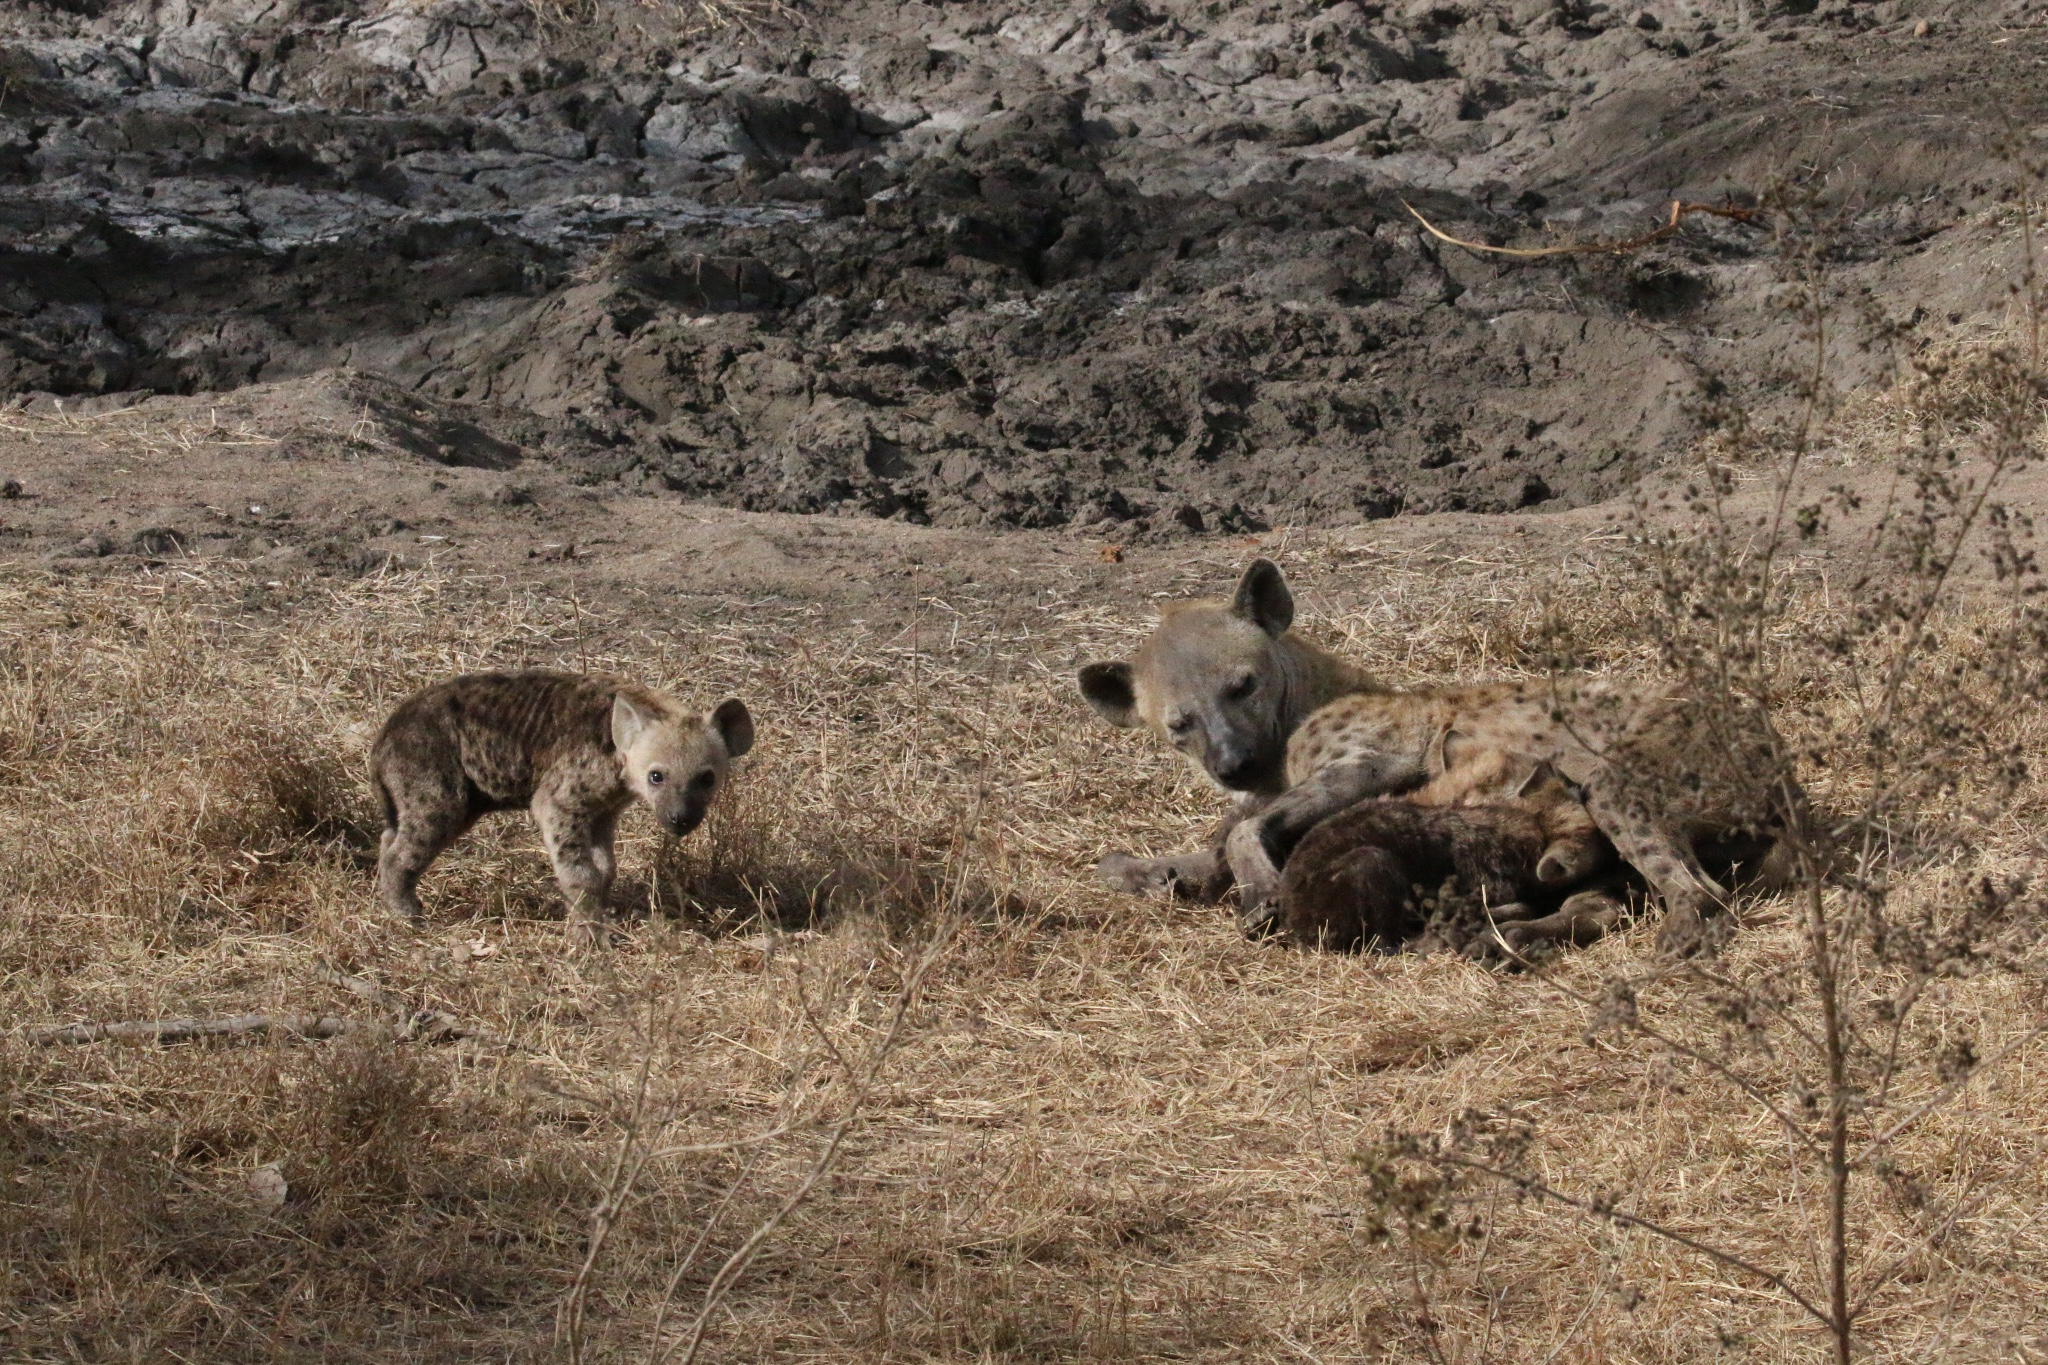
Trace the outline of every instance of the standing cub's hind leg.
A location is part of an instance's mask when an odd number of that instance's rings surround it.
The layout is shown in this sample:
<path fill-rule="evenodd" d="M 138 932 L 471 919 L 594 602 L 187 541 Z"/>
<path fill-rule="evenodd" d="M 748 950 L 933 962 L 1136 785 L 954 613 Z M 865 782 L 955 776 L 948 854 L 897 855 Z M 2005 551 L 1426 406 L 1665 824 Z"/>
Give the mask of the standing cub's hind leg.
<path fill-rule="evenodd" d="M 394 791 L 380 783 L 387 824 L 381 836 L 377 878 L 379 899 L 391 915 L 416 926 L 423 919 L 423 908 L 416 893 L 419 880 L 438 855 L 470 828 L 475 819 L 466 800 L 440 792 Z"/>

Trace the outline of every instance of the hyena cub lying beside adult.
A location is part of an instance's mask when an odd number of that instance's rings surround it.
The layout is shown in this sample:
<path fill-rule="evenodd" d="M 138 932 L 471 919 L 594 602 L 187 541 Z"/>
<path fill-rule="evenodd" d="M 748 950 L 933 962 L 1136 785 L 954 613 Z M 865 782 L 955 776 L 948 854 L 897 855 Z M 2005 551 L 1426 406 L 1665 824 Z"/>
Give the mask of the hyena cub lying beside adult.
<path fill-rule="evenodd" d="M 1133 661 L 1088 664 L 1079 675 L 1082 693 L 1111 724 L 1154 728 L 1239 804 L 1221 847 L 1157 860 L 1110 854 L 1100 868 L 1112 883 L 1134 891 L 1186 889 L 1218 897 L 1235 882 L 1252 928 L 1274 918 L 1283 865 L 1299 842 L 1321 821 L 1366 799 L 1411 793 L 1430 779 L 1430 756 L 1448 734 L 1459 741 L 1444 770 L 1501 756 L 1526 765 L 1547 764 L 1578 791 L 1588 814 L 1624 860 L 1645 875 L 1666 907 L 1660 944 L 1681 951 L 1698 943 L 1703 918 L 1727 893 L 1702 869 L 1694 846 L 1737 834 L 1774 835 L 1804 818 L 1803 795 L 1787 773 L 1767 717 L 1739 706 L 1707 706 L 1679 691 L 1634 682 L 1581 678 L 1394 691 L 1292 631 L 1293 601 L 1278 567 L 1261 558 L 1247 568 L 1231 601 L 1197 600 L 1170 606 Z"/>
<path fill-rule="evenodd" d="M 468 674 L 427 687 L 400 703 L 371 746 L 371 776 L 386 819 L 378 868 L 379 897 L 394 915 L 416 922 L 422 913 L 416 890 L 421 875 L 443 850 L 488 812 L 525 808 L 533 814 L 569 906 L 571 933 L 594 938 L 616 870 L 614 839 L 617 818 L 636 797 L 665 829 L 680 837 L 696 828 L 727 779 L 729 762 L 750 750 L 754 726 L 745 704 L 733 698 L 700 715 L 660 692 L 615 679 L 530 670 Z"/>
<path fill-rule="evenodd" d="M 1474 787 L 1472 804 L 1436 804 L 1396 798 L 1363 801 L 1318 824 L 1292 851 L 1280 876 L 1275 926 L 1294 946 L 1336 949 L 1458 948 L 1478 953 L 1497 940 L 1515 952 L 1541 941 L 1594 939 L 1613 926 L 1626 907 L 1613 886 L 1584 886 L 1590 877 L 1614 869 L 1613 849 L 1567 786 L 1547 765 L 1539 765 L 1510 797 L 1493 796 L 1498 786 Z"/>

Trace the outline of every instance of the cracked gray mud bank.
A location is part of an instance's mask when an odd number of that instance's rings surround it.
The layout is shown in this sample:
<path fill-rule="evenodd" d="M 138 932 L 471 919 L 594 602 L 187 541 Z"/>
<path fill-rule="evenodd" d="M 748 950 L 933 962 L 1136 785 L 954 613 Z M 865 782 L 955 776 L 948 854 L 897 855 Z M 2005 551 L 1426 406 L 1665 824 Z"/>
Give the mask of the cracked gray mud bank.
<path fill-rule="evenodd" d="M 1697 434 L 1702 396 L 1725 386 L 1765 406 L 1783 401 L 1799 329 L 1777 309 L 1770 229 L 1709 220 L 1629 257 L 1521 262 L 1481 259 L 1425 236 L 1404 201 L 1461 235 L 1522 243 L 1634 236 L 1673 199 L 1743 201 L 1789 178 L 1828 221 L 1836 287 L 1863 316 L 1905 324 L 1974 316 L 1999 304 L 1995 271 L 1955 268 L 1971 211 L 2011 190 L 1997 137 L 2048 124 L 2041 4 L 1815 0 L 1678 3 L 1074 3 L 812 4 L 796 26 L 692 32 L 663 11 L 628 5 L 553 25 L 516 0 L 396 5 L 366 0 L 15 0 L 0 17 L 0 394 L 93 397 L 220 391 L 343 367 L 375 373 L 537 461 L 749 508 L 894 516 L 951 525 L 1103 525 L 1131 534 L 1355 521 L 1409 511 L 1575 505 L 1607 497 Z M 1880 359 L 1844 346 L 1851 373 Z"/>

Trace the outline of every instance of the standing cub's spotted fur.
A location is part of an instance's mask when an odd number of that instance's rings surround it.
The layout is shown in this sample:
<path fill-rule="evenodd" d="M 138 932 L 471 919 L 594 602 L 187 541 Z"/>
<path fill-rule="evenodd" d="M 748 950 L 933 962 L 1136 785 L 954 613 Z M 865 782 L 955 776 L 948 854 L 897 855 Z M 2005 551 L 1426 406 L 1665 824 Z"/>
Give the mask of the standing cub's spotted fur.
<path fill-rule="evenodd" d="M 416 922 L 421 916 L 417 881 L 438 854 L 488 812 L 528 808 L 541 834 L 569 907 L 572 933 L 595 934 L 616 869 L 613 838 L 618 817 L 634 798 L 644 802 L 665 829 L 681 837 L 697 827 L 727 778 L 728 764 L 752 747 L 753 724 L 744 703 L 730 699 L 701 716 L 662 693 L 615 679 L 535 670 L 470 674 L 427 687 L 400 703 L 371 747 L 371 775 L 386 818 L 377 875 L 380 898 L 394 915 Z"/>
<path fill-rule="evenodd" d="M 1365 798 L 1410 792 L 1428 780 L 1430 751 L 1446 734 L 1457 737 L 1447 768 L 1496 752 L 1522 763 L 1547 763 L 1582 790 L 1586 808 L 1622 856 L 1649 879 L 1665 905 L 1664 947 L 1684 950 L 1699 941 L 1703 914 L 1726 894 L 1694 856 L 1694 843 L 1734 832 L 1771 831 L 1803 816 L 1803 797 L 1775 757 L 1781 751 L 1766 716 L 1736 707 L 1707 707 L 1680 692 L 1629 681 L 1574 679 L 1393 691 L 1290 633 L 1294 603 L 1277 566 L 1259 559 L 1248 567 L 1231 603 L 1195 602 L 1168 613 L 1132 662 L 1089 664 L 1080 675 L 1082 693 L 1112 724 L 1150 724 L 1221 785 L 1240 794 L 1240 811 L 1224 839 L 1227 873 L 1212 850 L 1155 860 L 1112 854 L 1100 864 L 1104 877 L 1131 891 L 1194 885 L 1217 895 L 1235 880 L 1250 916 L 1268 915 L 1287 855 L 1317 823 Z"/>

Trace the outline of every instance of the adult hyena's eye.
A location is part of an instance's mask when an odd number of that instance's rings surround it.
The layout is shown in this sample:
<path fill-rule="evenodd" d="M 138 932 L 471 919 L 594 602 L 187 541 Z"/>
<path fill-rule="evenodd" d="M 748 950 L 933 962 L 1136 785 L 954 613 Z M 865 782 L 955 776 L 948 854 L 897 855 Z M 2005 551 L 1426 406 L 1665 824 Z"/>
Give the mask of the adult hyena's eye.
<path fill-rule="evenodd" d="M 1174 715 L 1168 717 L 1166 721 L 1167 730 L 1176 735 L 1184 735 L 1190 731 L 1194 722 L 1192 715 Z"/>
<path fill-rule="evenodd" d="M 1253 694 L 1259 686 L 1259 680 L 1256 675 L 1247 674 L 1237 680 L 1226 689 L 1226 698 L 1233 701 L 1245 699 Z"/>
<path fill-rule="evenodd" d="M 646 777 L 647 784 L 651 787 L 662 786 L 666 779 L 666 774 L 664 770 L 656 768 L 648 770 Z"/>

